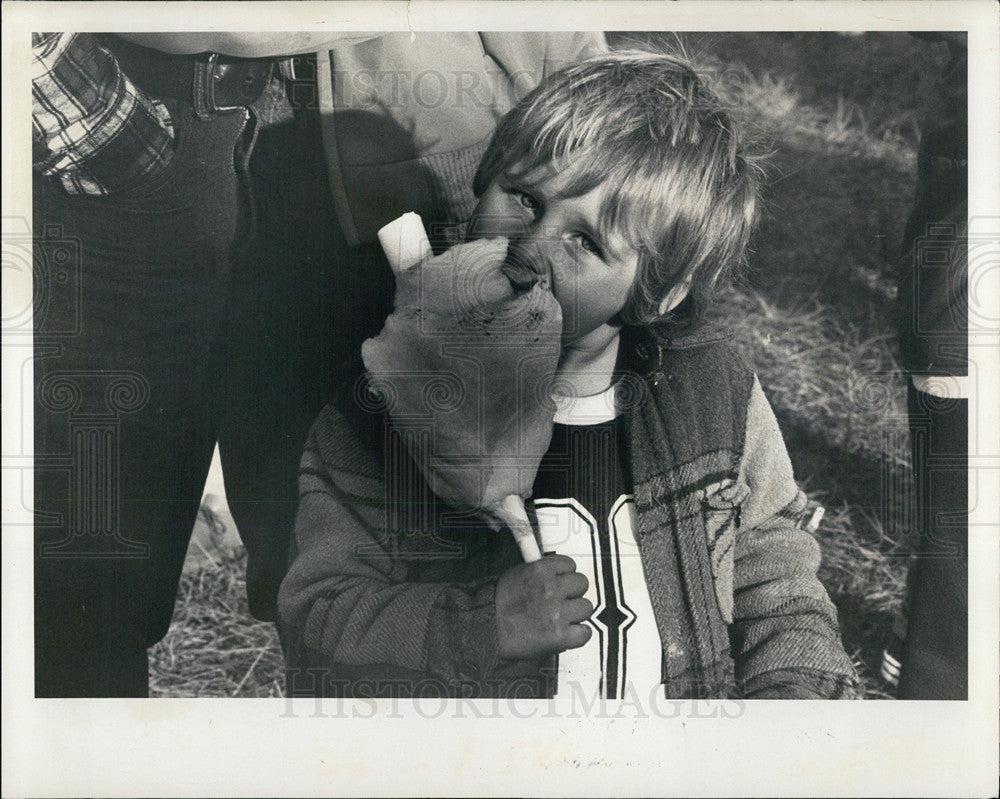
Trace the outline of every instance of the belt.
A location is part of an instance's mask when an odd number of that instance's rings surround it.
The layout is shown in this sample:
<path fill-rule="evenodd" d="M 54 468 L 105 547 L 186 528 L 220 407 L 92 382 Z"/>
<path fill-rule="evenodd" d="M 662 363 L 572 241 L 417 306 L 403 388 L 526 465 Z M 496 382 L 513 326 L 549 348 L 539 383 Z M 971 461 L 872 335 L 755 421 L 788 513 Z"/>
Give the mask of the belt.
<path fill-rule="evenodd" d="M 155 98 L 172 98 L 191 102 L 200 114 L 233 112 L 249 106 L 260 97 L 270 80 L 275 62 L 275 58 L 236 58 L 209 52 L 191 55 L 174 55 L 138 45 L 108 34 L 101 42 L 116 56 L 123 71 L 137 86 Z"/>

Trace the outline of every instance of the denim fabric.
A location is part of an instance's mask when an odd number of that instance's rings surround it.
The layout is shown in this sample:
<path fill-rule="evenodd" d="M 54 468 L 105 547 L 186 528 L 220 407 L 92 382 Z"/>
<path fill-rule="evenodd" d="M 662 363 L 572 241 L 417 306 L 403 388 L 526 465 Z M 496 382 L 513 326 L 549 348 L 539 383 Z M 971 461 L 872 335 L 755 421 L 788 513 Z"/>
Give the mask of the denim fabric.
<path fill-rule="evenodd" d="M 217 435 L 220 379 L 226 377 L 225 329 L 239 241 L 245 238 L 250 219 L 244 182 L 238 175 L 252 133 L 245 110 L 197 122 L 188 104 L 166 100 L 177 127 L 177 151 L 167 168 L 142 185 L 103 197 L 70 195 L 52 181 L 36 176 L 34 185 L 35 273 L 35 559 L 36 693 L 40 696 L 143 696 L 147 689 L 145 648 L 164 635 L 171 617 L 178 580 Z"/>
<path fill-rule="evenodd" d="M 247 590 L 251 613 L 259 618 L 275 618 L 275 598 L 286 567 L 288 542 L 294 523 L 298 467 L 308 428 L 336 385 L 336 346 L 341 327 L 353 319 L 352 297 L 340 290 L 340 271 L 357 266 L 347 259 L 336 232 L 315 105 L 277 77 L 252 108 L 259 122 L 256 143 L 247 166 L 254 208 L 254 234 L 249 246 L 235 263 L 225 335 L 229 350 L 220 380 L 219 441 L 225 475 L 227 499 L 248 552 Z"/>

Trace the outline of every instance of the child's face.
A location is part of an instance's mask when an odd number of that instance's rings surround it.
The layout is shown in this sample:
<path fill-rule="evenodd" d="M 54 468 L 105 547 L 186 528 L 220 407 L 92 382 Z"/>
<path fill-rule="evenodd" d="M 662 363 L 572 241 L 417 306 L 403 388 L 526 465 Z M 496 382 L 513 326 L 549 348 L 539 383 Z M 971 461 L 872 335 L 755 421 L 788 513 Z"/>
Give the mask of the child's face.
<path fill-rule="evenodd" d="M 504 271 L 515 286 L 527 287 L 539 279 L 551 279 L 553 294 L 561 306 L 563 317 L 563 346 L 586 343 L 589 337 L 596 340 L 612 318 L 623 309 L 637 272 L 638 254 L 620 235 L 602 233 L 599 216 L 604 190 L 603 185 L 577 197 L 564 197 L 560 190 L 569 180 L 545 168 L 517 180 L 502 172 L 490 185 L 474 210 L 469 230 L 471 238 L 508 237 L 511 243 Z"/>

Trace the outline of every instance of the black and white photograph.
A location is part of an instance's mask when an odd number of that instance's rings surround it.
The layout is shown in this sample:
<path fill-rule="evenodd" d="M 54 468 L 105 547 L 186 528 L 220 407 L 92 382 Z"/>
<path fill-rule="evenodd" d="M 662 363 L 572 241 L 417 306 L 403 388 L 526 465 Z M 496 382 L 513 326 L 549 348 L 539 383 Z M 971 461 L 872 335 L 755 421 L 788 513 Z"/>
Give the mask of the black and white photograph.
<path fill-rule="evenodd" d="M 4 795 L 991 795 L 998 775 L 998 440 L 994 408 L 1000 340 L 997 7 L 991 2 L 424 2 L 404 3 L 4 3 L 4 292 Z"/>

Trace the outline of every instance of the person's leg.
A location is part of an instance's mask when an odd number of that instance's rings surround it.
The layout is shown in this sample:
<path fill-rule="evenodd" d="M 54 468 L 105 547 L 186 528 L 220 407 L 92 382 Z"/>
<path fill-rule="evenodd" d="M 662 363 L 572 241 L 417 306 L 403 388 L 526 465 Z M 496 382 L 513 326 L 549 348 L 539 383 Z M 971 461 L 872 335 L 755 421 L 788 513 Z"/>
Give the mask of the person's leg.
<path fill-rule="evenodd" d="M 311 59 L 297 58 L 296 82 L 277 77 L 254 107 L 261 125 L 249 167 L 256 221 L 250 247 L 236 258 L 227 362 L 219 377 L 219 442 L 227 500 L 248 553 L 247 592 L 252 615 L 270 621 L 276 618 L 276 596 L 287 567 L 287 556 L 298 499 L 298 468 L 307 432 L 325 402 L 352 395 L 348 376 L 356 374 L 362 340 L 377 334 L 392 305 L 392 273 L 376 245 L 348 248 L 337 219 L 329 186 Z"/>
<path fill-rule="evenodd" d="M 959 699 L 967 694 L 967 399 L 962 385 L 968 372 L 967 268 L 968 232 L 967 181 L 967 57 L 964 34 L 930 33 L 916 35 L 947 43 L 951 59 L 928 96 L 917 163 L 917 189 L 901 247 L 898 305 L 900 313 L 900 359 L 903 370 L 925 390 L 909 385 L 909 412 L 919 543 L 910 571 L 905 607 L 907 621 L 897 694 L 898 698 Z M 955 399 L 935 397 L 937 392 Z"/>
<path fill-rule="evenodd" d="M 901 699 L 967 699 L 968 608 L 967 509 L 968 498 L 967 451 L 968 399 L 940 399 L 911 387 L 909 397 L 914 470 L 921 540 L 908 583 L 908 620 L 897 697 Z"/>
<path fill-rule="evenodd" d="M 170 103 L 178 129 L 178 151 L 166 171 L 140 188 L 107 197 L 71 196 L 45 180 L 36 180 L 35 371 L 35 683 L 37 696 L 142 696 L 148 692 L 146 648 L 164 636 L 171 618 L 177 585 L 216 437 L 211 414 L 212 371 L 237 220 L 238 189 L 231 156 L 246 122 L 242 113 L 218 115 L 202 123 L 194 119 L 189 105 Z"/>
<path fill-rule="evenodd" d="M 334 261 L 334 216 L 319 131 L 318 112 L 304 91 L 286 92 L 284 80 L 276 77 L 254 108 L 259 118 L 259 134 L 248 165 L 254 200 L 254 229 L 249 246 L 236 255 L 227 322 L 229 329 L 225 366 L 218 375 L 219 444 L 228 503 L 248 553 L 247 590 L 251 613 L 259 619 L 275 620 L 277 591 L 286 569 L 287 554 L 298 498 L 298 468 L 307 431 L 329 393 L 332 377 L 328 301 L 337 288 L 329 269 Z M 293 109 L 288 95 L 306 107 Z"/>

